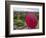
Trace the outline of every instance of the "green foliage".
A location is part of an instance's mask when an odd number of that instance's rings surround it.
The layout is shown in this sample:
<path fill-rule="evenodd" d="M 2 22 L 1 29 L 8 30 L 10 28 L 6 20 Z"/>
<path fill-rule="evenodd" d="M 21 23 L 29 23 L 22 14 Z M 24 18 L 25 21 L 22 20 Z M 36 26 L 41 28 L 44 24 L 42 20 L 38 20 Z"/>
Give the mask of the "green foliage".
<path fill-rule="evenodd" d="M 18 17 L 19 16 L 14 16 L 14 23 L 17 27 L 21 27 L 24 26 L 25 16 L 23 14 L 19 14 L 21 15 L 19 20 Z M 22 21 L 17 21 L 20 20 Z"/>

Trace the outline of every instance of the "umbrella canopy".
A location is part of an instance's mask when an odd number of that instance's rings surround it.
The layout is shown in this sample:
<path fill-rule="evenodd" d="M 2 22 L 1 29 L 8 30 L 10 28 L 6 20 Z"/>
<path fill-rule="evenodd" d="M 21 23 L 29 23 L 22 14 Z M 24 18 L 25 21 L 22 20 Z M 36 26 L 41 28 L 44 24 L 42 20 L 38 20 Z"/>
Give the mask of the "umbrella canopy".
<path fill-rule="evenodd" d="M 37 17 L 35 14 L 31 13 L 30 13 L 26 15 L 25 20 L 28 27 L 28 28 L 32 28 L 32 29 L 36 27 L 38 22 Z"/>

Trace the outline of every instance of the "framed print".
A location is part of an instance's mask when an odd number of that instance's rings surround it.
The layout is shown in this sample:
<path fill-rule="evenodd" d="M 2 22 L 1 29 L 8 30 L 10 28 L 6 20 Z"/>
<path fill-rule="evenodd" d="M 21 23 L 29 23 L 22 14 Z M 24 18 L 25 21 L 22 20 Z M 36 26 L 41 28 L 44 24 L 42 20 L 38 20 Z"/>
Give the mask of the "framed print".
<path fill-rule="evenodd" d="M 12 37 L 25 36 L 32 36 L 41 35 L 45 35 L 45 6 L 44 8 L 45 4 L 43 3 L 37 2 L 39 3 L 35 2 L 25 2 L 11 1 L 5 1 L 5 9 L 6 7 L 5 11 L 6 12 L 5 15 L 6 20 L 5 18 L 6 24 L 5 22 L 6 26 L 6 29 L 5 27 L 6 31 L 6 37 Z"/>

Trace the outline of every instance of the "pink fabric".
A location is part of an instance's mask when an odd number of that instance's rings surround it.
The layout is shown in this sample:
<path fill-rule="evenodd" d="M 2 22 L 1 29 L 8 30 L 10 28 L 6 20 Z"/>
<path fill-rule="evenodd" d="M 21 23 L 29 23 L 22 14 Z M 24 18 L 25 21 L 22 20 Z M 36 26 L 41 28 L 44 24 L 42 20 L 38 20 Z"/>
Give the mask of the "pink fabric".
<path fill-rule="evenodd" d="M 25 16 L 27 17 L 25 18 L 27 26 L 30 28 L 32 28 L 32 29 L 36 27 L 38 21 L 36 16 L 34 15 L 36 14 L 31 13 Z"/>

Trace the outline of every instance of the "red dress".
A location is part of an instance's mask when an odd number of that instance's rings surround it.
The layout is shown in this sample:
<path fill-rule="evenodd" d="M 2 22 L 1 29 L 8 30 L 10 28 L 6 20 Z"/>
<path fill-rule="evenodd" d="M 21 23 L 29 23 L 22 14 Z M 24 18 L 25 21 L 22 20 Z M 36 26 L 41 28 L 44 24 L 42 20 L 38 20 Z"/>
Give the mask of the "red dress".
<path fill-rule="evenodd" d="M 31 13 L 27 15 L 26 14 L 25 21 L 26 19 L 26 23 L 28 27 L 29 28 L 33 29 L 34 28 L 37 26 L 37 21 L 38 23 L 37 16 L 36 18 L 35 14 Z"/>

